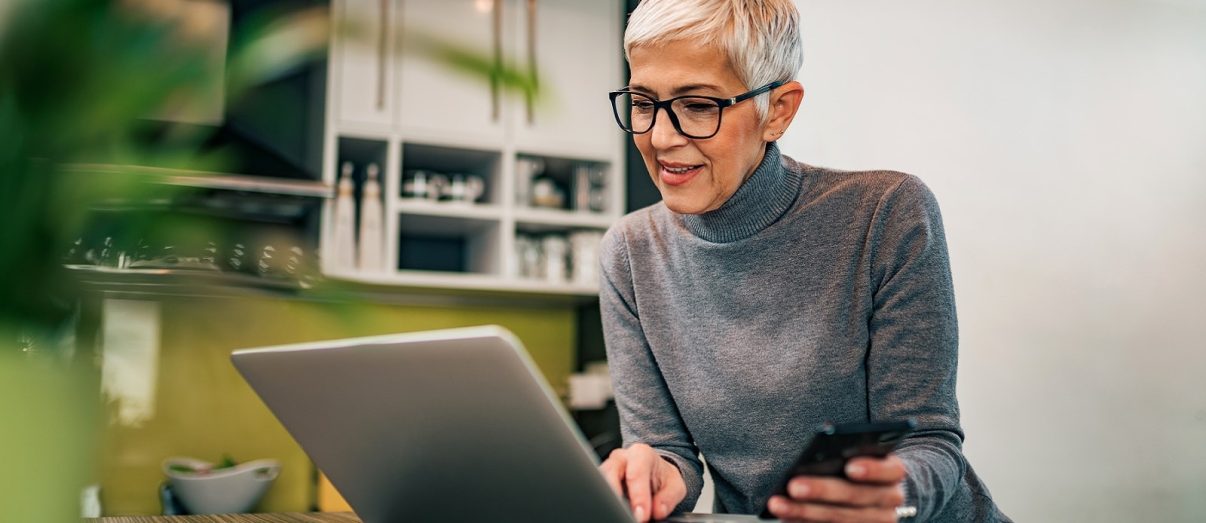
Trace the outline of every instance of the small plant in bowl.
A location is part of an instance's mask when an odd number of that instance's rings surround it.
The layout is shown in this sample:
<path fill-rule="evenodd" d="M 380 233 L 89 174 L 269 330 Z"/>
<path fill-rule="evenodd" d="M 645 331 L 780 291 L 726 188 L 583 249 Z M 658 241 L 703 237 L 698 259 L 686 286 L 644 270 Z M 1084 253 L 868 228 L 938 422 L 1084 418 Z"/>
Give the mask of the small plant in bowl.
<path fill-rule="evenodd" d="M 164 461 L 163 468 L 173 492 L 187 511 L 192 514 L 216 514 L 248 512 L 254 508 L 280 473 L 280 465 L 276 460 L 264 459 L 238 463 L 228 456 L 224 456 L 222 461 L 216 464 L 188 457 L 173 457 Z"/>

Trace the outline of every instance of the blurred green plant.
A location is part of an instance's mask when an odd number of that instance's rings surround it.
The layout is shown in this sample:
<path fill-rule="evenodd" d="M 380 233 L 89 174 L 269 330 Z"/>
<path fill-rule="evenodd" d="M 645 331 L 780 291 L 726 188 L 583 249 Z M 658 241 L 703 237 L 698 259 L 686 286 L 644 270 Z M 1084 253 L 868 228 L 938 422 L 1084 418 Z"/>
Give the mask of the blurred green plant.
<path fill-rule="evenodd" d="M 145 175 L 116 171 L 97 173 L 64 168 L 73 164 L 152 165 L 190 163 L 215 169 L 219 160 L 198 154 L 205 136 L 195 132 L 175 132 L 153 142 L 137 138 L 141 118 L 163 109 L 169 102 L 195 98 L 209 73 L 209 50 L 176 34 L 178 27 L 142 2 L 106 0 L 24 0 L 11 8 L 0 34 L 0 145 L 0 291 L 0 325 L 35 333 L 53 332 L 72 311 L 76 280 L 59 263 L 98 202 L 114 199 L 146 199 L 171 190 Z M 325 12 L 313 9 L 288 13 L 264 12 L 239 35 L 233 35 L 227 96 L 237 99 L 246 89 L 326 50 L 327 32 Z"/>
<path fill-rule="evenodd" d="M 154 175 L 110 169 L 100 173 L 64 167 L 81 164 L 140 165 L 181 165 L 193 170 L 222 171 L 223 157 L 200 153 L 205 136 L 195 127 L 180 126 L 154 142 L 136 138 L 143 118 L 171 104 L 198 97 L 211 71 L 207 63 L 210 52 L 202 45 L 177 36 L 178 26 L 165 19 L 162 6 L 181 3 L 170 0 L 17 0 L 0 19 L 0 174 L 0 330 L 17 326 L 27 332 L 51 332 L 70 315 L 76 290 L 75 278 L 59 264 L 98 202 L 117 199 L 146 200 L 173 190 L 155 183 Z M 326 52 L 330 26 L 327 5 L 286 12 L 264 8 L 230 38 L 225 96 L 236 100 L 250 89 Z M 538 78 L 529 70 L 496 61 L 489 53 L 412 30 L 399 44 L 404 52 L 435 61 L 449 70 L 499 87 L 501 91 L 540 100 Z M 338 27 L 341 37 L 355 38 L 359 31 L 355 26 Z M 132 219 L 125 227 L 145 226 Z"/>
<path fill-rule="evenodd" d="M 179 26 L 163 15 L 175 0 L 9 0 L 0 7 L 0 463 L 6 463 L 0 478 L 0 521 L 69 521 L 78 519 L 79 488 L 89 479 L 99 401 L 94 368 L 73 368 L 55 349 L 36 351 L 30 347 L 60 347 L 58 331 L 69 325 L 80 294 L 76 276 L 61 265 L 66 253 L 89 224 L 92 209 L 106 201 L 144 201 L 169 195 L 174 190 L 145 172 L 126 172 L 121 165 L 183 165 L 195 170 L 222 171 L 223 157 L 203 154 L 204 135 L 194 127 L 173 129 L 151 142 L 139 135 L 142 118 L 199 95 L 211 71 L 212 50 L 179 35 Z M 326 53 L 331 30 L 328 5 L 290 11 L 262 9 L 230 37 L 224 94 L 233 101 L 258 85 Z M 426 36 L 403 45 L 408 53 L 416 53 L 510 93 L 536 98 L 538 81 L 532 72 L 499 63 L 487 54 Z M 134 215 L 122 225 L 134 229 L 151 226 Z M 100 172 L 74 167 L 84 163 L 115 166 Z M 356 38 L 356 27 L 339 27 L 340 37 Z"/>
<path fill-rule="evenodd" d="M 213 168 L 217 159 L 198 154 L 205 135 L 171 131 L 154 142 L 136 139 L 141 117 L 156 113 L 175 101 L 193 98 L 205 83 L 211 51 L 178 35 L 176 26 L 156 11 L 164 2 L 127 0 L 23 0 L 6 5 L 0 15 L 0 420 L 0 460 L 7 470 L 0 482 L 0 521 L 71 521 L 79 517 L 79 490 L 91 475 L 99 396 L 91 369 L 68 366 L 57 350 L 56 332 L 69 325 L 78 293 L 76 278 L 61 265 L 64 255 L 88 223 L 90 209 L 107 200 L 138 200 L 161 196 L 172 190 L 145 175 L 113 170 L 101 174 L 68 167 L 85 162 L 122 166 L 188 162 Z M 326 11 L 313 8 L 302 12 L 259 12 L 246 31 L 232 37 L 227 95 L 235 98 L 258 82 L 325 51 L 328 36 Z M 143 227 L 134 216 L 127 226 Z M 51 357 L 35 357 L 39 347 Z"/>

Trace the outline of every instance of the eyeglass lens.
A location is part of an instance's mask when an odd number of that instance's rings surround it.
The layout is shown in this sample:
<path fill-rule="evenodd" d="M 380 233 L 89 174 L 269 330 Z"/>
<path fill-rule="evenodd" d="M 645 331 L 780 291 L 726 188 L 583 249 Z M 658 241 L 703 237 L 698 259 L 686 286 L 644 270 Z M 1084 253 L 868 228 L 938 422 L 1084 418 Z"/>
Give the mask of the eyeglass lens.
<path fill-rule="evenodd" d="M 677 131 L 689 137 L 708 137 L 714 135 L 719 129 L 721 108 L 716 101 L 706 98 L 685 97 L 674 100 L 671 104 L 671 109 L 677 120 Z M 651 98 L 637 93 L 625 93 L 614 97 L 614 108 L 621 124 L 626 131 L 640 134 L 649 131 L 654 124 L 656 112 L 655 101 Z"/>

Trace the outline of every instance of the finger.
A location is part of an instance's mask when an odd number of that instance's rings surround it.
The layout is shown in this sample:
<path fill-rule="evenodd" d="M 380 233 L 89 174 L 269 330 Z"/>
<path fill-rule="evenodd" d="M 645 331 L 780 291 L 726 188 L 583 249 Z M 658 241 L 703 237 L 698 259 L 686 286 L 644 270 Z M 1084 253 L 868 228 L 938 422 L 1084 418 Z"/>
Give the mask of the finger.
<path fill-rule="evenodd" d="M 627 488 L 628 499 L 635 519 L 641 523 L 647 521 L 650 515 L 651 497 L 652 471 L 653 459 L 659 459 L 651 451 L 647 453 L 638 451 L 634 452 L 630 449 L 630 454 L 624 474 L 624 483 Z"/>
<path fill-rule="evenodd" d="M 903 504 L 903 489 L 898 485 L 877 485 L 859 484 L 840 479 L 808 477 L 796 477 L 788 483 L 788 493 L 791 499 L 797 501 L 817 502 L 837 505 L 893 508 Z"/>
<path fill-rule="evenodd" d="M 663 490 L 654 496 L 651 504 L 652 508 L 652 519 L 657 520 L 667 519 L 684 496 L 680 496 L 675 500 Z"/>
<path fill-rule="evenodd" d="M 654 494 L 652 504 L 653 519 L 664 519 L 669 517 L 674 508 L 686 497 L 686 486 L 676 465 L 663 461 L 657 465 L 661 479 L 658 483 L 660 487 Z"/>
<path fill-rule="evenodd" d="M 907 473 L 904 463 L 893 454 L 885 458 L 879 458 L 861 457 L 850 460 L 845 469 L 847 477 L 853 480 L 866 483 L 893 484 L 898 483 L 904 479 Z"/>
<path fill-rule="evenodd" d="M 623 472 L 626 468 L 626 455 L 621 449 L 617 449 L 610 454 L 608 458 L 599 468 L 605 479 L 616 494 L 622 498 L 624 494 L 621 482 L 623 477 Z"/>
<path fill-rule="evenodd" d="M 848 507 L 793 501 L 781 496 L 775 496 L 770 499 L 769 507 L 772 514 L 784 521 L 839 522 L 893 523 L 897 521 L 895 509 L 875 507 L 871 508 L 863 507 Z"/>

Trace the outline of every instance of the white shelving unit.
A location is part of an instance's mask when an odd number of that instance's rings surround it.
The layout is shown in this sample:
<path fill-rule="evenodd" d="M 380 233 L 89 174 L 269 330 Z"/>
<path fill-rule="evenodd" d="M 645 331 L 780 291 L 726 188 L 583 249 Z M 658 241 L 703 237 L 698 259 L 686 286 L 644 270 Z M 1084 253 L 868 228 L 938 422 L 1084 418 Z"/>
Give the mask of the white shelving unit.
<path fill-rule="evenodd" d="M 366 271 L 345 267 L 323 267 L 327 277 L 369 284 L 449 289 L 591 296 L 598 292 L 595 280 L 524 277 L 518 247 L 526 238 L 605 230 L 624 213 L 624 137 L 614 126 L 605 92 L 622 85 L 621 23 L 623 12 L 620 3 L 567 0 L 456 0 L 433 2 L 414 0 L 333 0 L 332 9 L 339 23 L 368 29 L 357 37 L 337 36 L 330 55 L 323 183 L 335 187 L 342 162 L 354 162 L 360 184 L 364 167 L 371 162 L 381 167 L 384 219 L 385 271 Z M 495 90 L 487 81 L 467 77 L 411 50 L 408 36 L 421 35 L 432 27 L 440 27 L 439 39 L 509 63 L 534 67 L 547 87 L 538 103 Z M 602 173 L 605 207 L 601 212 L 573 208 L 538 208 L 518 200 L 526 178 L 516 166 L 537 159 L 572 203 L 574 171 L 583 165 Z M 416 170 L 448 176 L 471 175 L 485 180 L 485 192 L 480 203 L 420 200 L 403 194 L 404 179 Z M 322 259 L 333 260 L 331 219 L 322 226 Z M 328 202 L 325 217 L 332 216 L 334 202 Z"/>
<path fill-rule="evenodd" d="M 561 227 L 575 227 L 587 229 L 607 229 L 617 217 L 610 213 L 605 214 L 570 212 L 561 210 L 534 208 L 523 208 L 514 210 L 515 221 L 519 224 L 528 225 L 535 229 L 544 228 L 555 229 Z"/>

